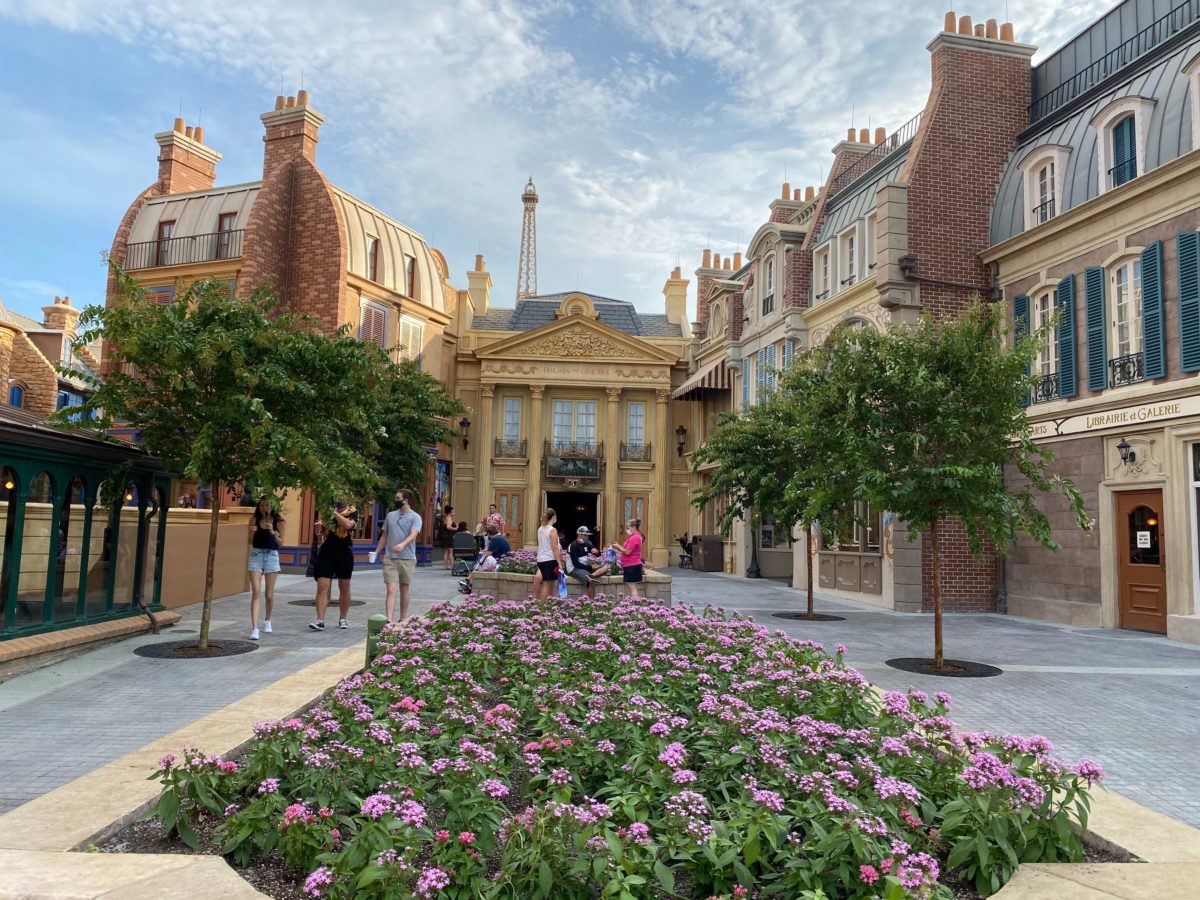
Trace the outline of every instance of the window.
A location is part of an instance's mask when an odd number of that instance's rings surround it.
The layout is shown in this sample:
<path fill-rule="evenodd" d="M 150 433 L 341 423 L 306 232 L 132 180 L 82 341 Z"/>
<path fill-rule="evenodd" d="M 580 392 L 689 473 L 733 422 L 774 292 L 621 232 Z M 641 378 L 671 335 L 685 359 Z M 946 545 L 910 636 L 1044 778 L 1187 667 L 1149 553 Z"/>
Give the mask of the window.
<path fill-rule="evenodd" d="M 57 395 L 56 406 L 56 410 L 60 410 L 70 405 L 70 396 L 68 392 L 64 391 L 59 391 Z"/>
<path fill-rule="evenodd" d="M 554 400 L 552 410 L 552 443 L 561 444 L 577 443 L 582 444 L 594 444 L 596 437 L 596 413 L 597 405 L 595 401 Z"/>
<path fill-rule="evenodd" d="M 824 247 L 815 254 L 814 261 L 813 288 L 815 301 L 819 301 L 830 297 L 830 247 Z"/>
<path fill-rule="evenodd" d="M 503 403 L 503 438 L 504 442 L 519 441 L 521 433 L 521 412 L 522 402 L 520 397 L 505 397 Z"/>
<path fill-rule="evenodd" d="M 221 213 L 218 218 L 217 239 L 217 251 L 216 255 L 218 259 L 228 259 L 237 256 L 233 242 L 233 235 L 236 218 L 236 213 Z"/>
<path fill-rule="evenodd" d="M 634 401 L 627 404 L 626 443 L 632 447 L 643 447 L 645 442 L 645 403 L 640 401 Z"/>
<path fill-rule="evenodd" d="M 839 280 L 839 287 L 848 287 L 853 285 L 857 279 L 856 228 L 852 228 L 841 236 L 839 258 L 841 262 L 841 276 Z"/>
<path fill-rule="evenodd" d="M 159 304 L 169 304 L 173 300 L 174 290 L 174 286 L 156 286 L 145 289 L 144 295 L 146 299 Z"/>
<path fill-rule="evenodd" d="M 1131 114 L 1122 119 L 1113 127 L 1111 132 L 1113 165 L 1109 171 L 1112 186 L 1116 187 L 1134 179 L 1137 174 L 1135 123 L 1136 117 Z"/>
<path fill-rule="evenodd" d="M 1031 211 L 1034 224 L 1042 224 L 1055 216 L 1055 186 L 1056 182 L 1055 167 L 1055 161 L 1051 159 L 1037 169 L 1035 178 L 1037 187 L 1036 205 Z"/>
<path fill-rule="evenodd" d="M 854 505 L 854 520 L 849 522 L 843 521 L 837 533 L 821 531 L 821 549 L 828 551 L 861 552 L 879 552 L 881 548 L 882 522 L 881 511 L 873 508 L 865 501 L 857 501 Z"/>
<path fill-rule="evenodd" d="M 725 334 L 725 314 L 723 305 L 719 303 L 712 305 L 706 334 L 709 337 Z"/>
<path fill-rule="evenodd" d="M 864 274 L 876 268 L 876 237 L 877 217 L 874 212 L 867 216 L 865 221 L 863 246 Z"/>
<path fill-rule="evenodd" d="M 406 265 L 406 273 L 408 292 L 408 296 L 414 300 L 419 299 L 419 287 L 417 283 L 417 267 L 415 257 L 408 257 Z"/>
<path fill-rule="evenodd" d="M 360 309 L 360 317 L 359 338 L 382 347 L 386 346 L 387 318 L 387 311 L 386 307 L 363 299 Z"/>
<path fill-rule="evenodd" d="M 366 278 L 373 282 L 379 282 L 379 238 L 368 235 L 366 243 Z"/>
<path fill-rule="evenodd" d="M 1153 99 L 1140 96 L 1124 96 L 1110 102 L 1093 117 L 1091 124 L 1096 130 L 1097 160 L 1100 193 L 1121 186 L 1146 171 L 1145 149 L 1149 142 L 1149 126 L 1155 104 Z"/>
<path fill-rule="evenodd" d="M 72 335 L 68 334 L 64 334 L 62 344 L 61 362 L 63 366 L 71 366 L 73 361 L 73 343 L 74 339 Z"/>
<path fill-rule="evenodd" d="M 24 404 L 25 390 L 23 386 L 16 384 L 12 384 L 9 389 L 8 402 L 11 407 L 18 408 L 22 408 Z"/>
<path fill-rule="evenodd" d="M 1054 145 L 1037 145 L 1022 160 L 1019 165 L 1023 178 L 1024 204 L 1024 229 L 1028 230 L 1048 221 L 1063 211 L 1064 176 L 1071 151 L 1069 147 Z"/>
<path fill-rule="evenodd" d="M 1036 364 L 1037 375 L 1042 378 L 1057 374 L 1058 369 L 1058 342 L 1055 334 L 1051 331 L 1045 345 L 1039 349 Z M 1057 289 L 1051 289 L 1038 296 L 1035 300 L 1033 330 L 1040 329 L 1050 321 L 1055 313 L 1057 301 Z"/>
<path fill-rule="evenodd" d="M 159 221 L 157 232 L 158 230 L 155 266 L 162 266 L 169 265 L 170 249 L 171 244 L 170 240 L 174 231 L 175 221 Z"/>
<path fill-rule="evenodd" d="M 1117 364 L 1122 359 L 1143 351 L 1142 321 L 1141 258 L 1136 258 L 1119 264 L 1110 277 L 1112 302 L 1112 363 Z"/>
<path fill-rule="evenodd" d="M 776 546 L 775 533 L 775 521 L 773 515 L 764 515 L 759 527 L 759 547 L 762 549 L 774 549 Z"/>
<path fill-rule="evenodd" d="M 774 311 L 775 273 L 775 255 L 770 255 L 765 258 L 764 263 L 761 302 L 761 312 L 764 317 Z"/>
<path fill-rule="evenodd" d="M 401 359 L 415 361 L 420 366 L 423 354 L 423 323 L 419 320 L 409 316 L 401 315 L 399 333 L 399 355 Z"/>

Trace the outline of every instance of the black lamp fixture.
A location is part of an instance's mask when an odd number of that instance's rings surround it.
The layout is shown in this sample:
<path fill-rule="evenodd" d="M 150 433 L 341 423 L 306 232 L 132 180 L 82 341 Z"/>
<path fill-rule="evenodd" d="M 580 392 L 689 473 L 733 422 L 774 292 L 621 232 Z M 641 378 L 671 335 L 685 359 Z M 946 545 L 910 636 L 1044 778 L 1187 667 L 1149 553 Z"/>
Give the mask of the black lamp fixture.
<path fill-rule="evenodd" d="M 680 457 L 684 455 L 685 441 L 687 430 L 683 425 L 680 425 L 674 430 L 677 437 L 677 452 Z"/>
<path fill-rule="evenodd" d="M 458 423 L 463 436 L 463 449 L 467 450 L 469 445 L 468 434 L 471 423 L 469 419 L 464 416 Z"/>
<path fill-rule="evenodd" d="M 1127 465 L 1132 464 L 1136 462 L 1136 451 L 1132 449 L 1132 445 L 1123 437 L 1121 441 L 1116 445 L 1122 462 Z"/>

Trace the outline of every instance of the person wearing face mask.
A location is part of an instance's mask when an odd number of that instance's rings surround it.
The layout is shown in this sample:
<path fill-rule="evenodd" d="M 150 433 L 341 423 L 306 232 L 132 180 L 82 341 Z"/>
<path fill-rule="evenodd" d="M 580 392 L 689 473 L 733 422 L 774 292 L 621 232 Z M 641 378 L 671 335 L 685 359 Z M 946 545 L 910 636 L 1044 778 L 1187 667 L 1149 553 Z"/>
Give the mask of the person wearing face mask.
<path fill-rule="evenodd" d="M 551 585 L 557 585 L 557 574 L 563 566 L 561 546 L 558 533 L 555 527 L 556 513 L 554 509 L 546 508 L 541 517 L 541 524 L 537 533 L 538 538 L 536 559 L 538 570 L 534 578 L 534 596 L 540 601 L 546 601 Z"/>
<path fill-rule="evenodd" d="M 386 590 L 385 611 L 389 625 L 395 621 L 395 601 L 398 586 L 400 597 L 400 621 L 406 620 L 409 610 L 411 585 L 416 563 L 415 542 L 422 527 L 422 517 L 411 508 L 412 492 L 401 488 L 395 495 L 396 507 L 387 514 L 371 562 L 386 548 L 383 563 L 383 576 Z"/>
<path fill-rule="evenodd" d="M 629 590 L 628 598 L 632 599 L 639 597 L 637 585 L 643 581 L 643 567 L 642 552 L 643 538 L 640 532 L 641 521 L 637 518 L 631 518 L 627 523 L 625 532 L 626 538 L 624 545 L 615 542 L 610 545 L 619 555 L 619 562 L 622 568 L 623 580 Z"/>

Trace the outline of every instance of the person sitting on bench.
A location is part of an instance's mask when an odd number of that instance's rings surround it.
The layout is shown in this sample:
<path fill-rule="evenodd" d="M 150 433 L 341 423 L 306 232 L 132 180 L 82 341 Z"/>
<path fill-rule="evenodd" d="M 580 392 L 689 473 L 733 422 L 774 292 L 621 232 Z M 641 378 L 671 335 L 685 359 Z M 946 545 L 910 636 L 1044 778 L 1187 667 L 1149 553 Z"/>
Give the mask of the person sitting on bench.
<path fill-rule="evenodd" d="M 588 597 L 594 597 L 596 590 L 594 579 L 609 573 L 609 565 L 600 557 L 598 548 L 593 545 L 589 538 L 592 533 L 587 526 L 580 526 L 577 530 L 575 540 L 566 548 L 573 566 L 567 575 L 587 586 Z"/>

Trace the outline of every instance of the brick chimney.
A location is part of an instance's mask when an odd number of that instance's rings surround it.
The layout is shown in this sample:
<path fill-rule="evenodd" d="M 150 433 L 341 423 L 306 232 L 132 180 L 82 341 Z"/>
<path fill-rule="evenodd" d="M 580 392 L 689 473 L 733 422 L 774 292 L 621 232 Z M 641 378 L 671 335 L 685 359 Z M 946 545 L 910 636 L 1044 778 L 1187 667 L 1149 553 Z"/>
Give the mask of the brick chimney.
<path fill-rule="evenodd" d="M 663 290 L 667 322 L 680 325 L 684 338 L 691 337 L 690 324 L 687 319 L 686 310 L 688 280 L 683 278 L 681 274 L 681 267 L 676 266 L 665 283 Z"/>
<path fill-rule="evenodd" d="M 182 193 L 211 189 L 215 180 L 215 167 L 222 155 L 203 143 L 204 133 L 201 127 L 187 126 L 183 118 L 175 118 L 173 130 L 154 134 L 160 147 L 158 180 L 155 186 L 155 195 Z"/>
<path fill-rule="evenodd" d="M 308 91 L 301 90 L 294 96 L 277 96 L 274 110 L 260 115 L 265 128 L 264 141 L 264 160 L 263 179 L 267 179 L 278 170 L 291 162 L 302 159 L 315 163 L 318 130 L 325 120 L 323 116 L 309 105 Z"/>
<path fill-rule="evenodd" d="M 493 283 L 490 274 L 486 269 L 485 257 L 481 254 L 476 254 L 474 269 L 467 273 L 468 281 L 468 294 L 470 299 L 473 316 L 485 316 L 489 306 L 490 293 Z"/>
<path fill-rule="evenodd" d="M 43 323 L 46 328 L 52 330 L 59 330 L 69 334 L 75 334 L 80 312 L 71 305 L 69 296 L 60 298 L 56 296 L 53 304 L 41 308 L 44 314 Z"/>
<path fill-rule="evenodd" d="M 705 248 L 703 252 L 701 266 L 695 271 L 697 287 L 696 322 L 698 327 L 698 336 L 707 337 L 707 325 L 709 313 L 708 294 L 713 279 L 720 276 L 720 270 L 719 259 L 715 265 L 712 250 Z"/>

